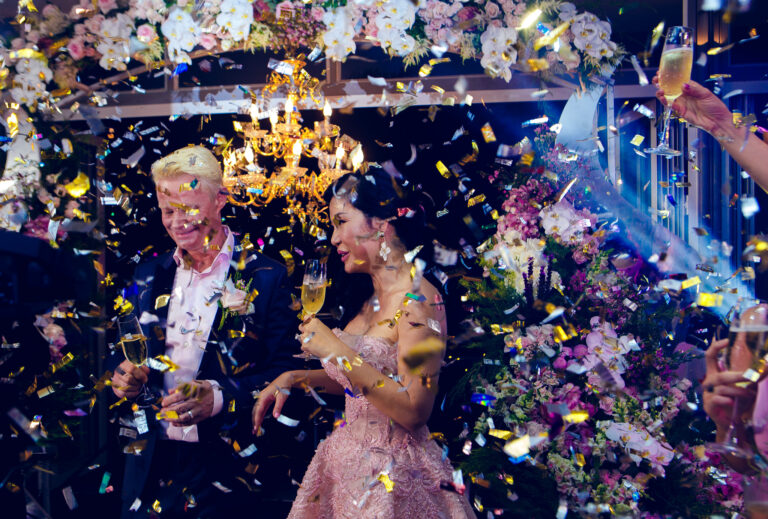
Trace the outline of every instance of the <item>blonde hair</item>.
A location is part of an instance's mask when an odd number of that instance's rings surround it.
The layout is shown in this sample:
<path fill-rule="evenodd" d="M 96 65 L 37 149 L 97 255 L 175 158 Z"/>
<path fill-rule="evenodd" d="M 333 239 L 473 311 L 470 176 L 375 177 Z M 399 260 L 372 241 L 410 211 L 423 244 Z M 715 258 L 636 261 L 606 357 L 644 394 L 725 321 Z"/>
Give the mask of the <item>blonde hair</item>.
<path fill-rule="evenodd" d="M 166 156 L 159 159 L 152 164 L 151 171 L 155 184 L 161 180 L 175 178 L 183 174 L 188 174 L 194 176 L 215 191 L 219 190 L 222 186 L 222 169 L 218 160 L 209 149 L 199 145 L 194 145 L 179 149 Z"/>

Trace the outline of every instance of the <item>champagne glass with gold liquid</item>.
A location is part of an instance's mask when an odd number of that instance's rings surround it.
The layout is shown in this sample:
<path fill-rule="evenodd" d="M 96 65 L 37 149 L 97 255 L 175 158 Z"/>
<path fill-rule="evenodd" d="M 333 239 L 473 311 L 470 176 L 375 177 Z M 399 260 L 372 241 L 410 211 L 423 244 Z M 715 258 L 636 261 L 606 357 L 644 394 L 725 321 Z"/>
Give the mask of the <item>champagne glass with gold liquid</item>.
<path fill-rule="evenodd" d="M 326 282 L 326 265 L 318 259 L 307 260 L 305 274 L 303 280 L 301 292 L 301 300 L 303 309 L 301 317 L 305 318 L 311 315 L 315 315 L 319 312 L 323 305 L 325 300 Z M 304 360 L 317 359 L 309 353 L 302 353 L 293 356 Z M 297 340 L 300 336 L 301 335 L 297 335 Z"/>
<path fill-rule="evenodd" d="M 747 388 L 762 381 L 768 376 L 768 304 L 763 303 L 745 310 L 734 317 L 729 328 L 728 343 L 724 360 L 728 370 L 741 372 L 744 380 L 736 385 Z M 762 471 L 768 467 L 764 458 L 754 442 L 754 427 L 762 428 L 765 424 L 756 422 L 765 420 L 764 416 L 753 416 L 753 404 L 747 404 L 735 397 L 730 426 L 722 443 L 714 445 L 714 450 L 736 457 L 750 460 L 755 467 Z M 742 437 L 746 438 L 746 442 L 739 439 L 738 430 L 743 430 Z"/>
<path fill-rule="evenodd" d="M 326 265 L 319 260 L 314 259 L 307 261 L 306 268 L 301 291 L 301 299 L 303 310 L 305 316 L 317 314 L 324 304 L 326 287 Z"/>
<path fill-rule="evenodd" d="M 675 99 L 681 95 L 683 85 L 690 81 L 693 58 L 693 47 L 692 43 L 693 33 L 690 28 L 681 26 L 673 26 L 668 29 L 662 53 L 659 70 L 659 86 L 663 90 L 667 103 L 664 113 L 663 124 L 661 135 L 661 143 L 654 148 L 646 148 L 644 152 L 671 158 L 681 155 L 681 152 L 669 147 L 669 131 L 671 111 L 671 106 Z"/>
<path fill-rule="evenodd" d="M 120 336 L 119 343 L 122 349 L 125 358 L 135 366 L 140 367 L 146 365 L 148 356 L 147 339 L 143 334 L 139 321 L 135 316 L 122 320 L 118 320 L 118 332 Z M 137 399 L 146 403 L 155 399 L 156 395 L 153 395 L 145 385 Z"/>

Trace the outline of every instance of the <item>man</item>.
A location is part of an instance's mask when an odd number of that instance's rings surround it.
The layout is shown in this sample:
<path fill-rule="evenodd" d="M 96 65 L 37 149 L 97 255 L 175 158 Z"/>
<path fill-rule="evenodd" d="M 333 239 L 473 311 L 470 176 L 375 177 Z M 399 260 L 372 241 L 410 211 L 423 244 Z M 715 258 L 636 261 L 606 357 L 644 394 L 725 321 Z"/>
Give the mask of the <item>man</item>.
<path fill-rule="evenodd" d="M 176 250 L 139 265 L 136 270 L 133 315 L 139 316 L 147 342 L 150 367 L 138 367 L 125 360 L 115 368 L 111 384 L 116 397 L 130 400 L 121 406 L 134 409 L 122 423 L 135 426 L 135 432 L 120 432 L 134 440 L 127 448 L 122 517 L 169 516 L 219 517 L 237 502 L 237 484 L 231 462 L 250 457 L 249 443 L 238 444 L 233 432 L 239 422 L 248 425 L 254 391 L 286 370 L 296 368 L 297 347 L 294 336 L 297 323 L 283 266 L 253 251 L 249 243 L 238 244 L 230 230 L 221 222 L 221 211 L 226 203 L 226 192 L 222 189 L 221 166 L 213 154 L 201 145 L 182 148 L 152 164 L 152 174 L 163 225 L 176 245 Z"/>

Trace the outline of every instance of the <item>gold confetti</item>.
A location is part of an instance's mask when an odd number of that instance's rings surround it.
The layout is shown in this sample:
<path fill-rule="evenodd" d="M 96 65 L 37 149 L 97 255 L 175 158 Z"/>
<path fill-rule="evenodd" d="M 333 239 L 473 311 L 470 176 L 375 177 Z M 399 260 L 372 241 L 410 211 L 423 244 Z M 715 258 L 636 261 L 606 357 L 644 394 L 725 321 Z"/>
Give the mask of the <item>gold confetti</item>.
<path fill-rule="evenodd" d="M 564 32 L 570 28 L 571 20 L 560 25 L 546 34 L 536 40 L 534 44 L 534 50 L 538 51 L 540 48 L 554 44 Z"/>
<path fill-rule="evenodd" d="M 154 306 L 155 310 L 159 309 L 168 305 L 171 295 L 169 294 L 164 294 L 162 295 L 161 295 L 156 298 Z"/>
<path fill-rule="evenodd" d="M 383 483 L 388 493 L 393 491 L 394 485 L 394 483 L 386 472 L 381 472 L 383 473 L 380 473 L 377 479 Z"/>
<path fill-rule="evenodd" d="M 443 341 L 434 337 L 430 337 L 411 347 L 403 357 L 403 361 L 412 371 L 421 366 L 431 359 L 442 355 L 445 347 Z"/>
<path fill-rule="evenodd" d="M 503 440 L 507 440 L 512 437 L 512 432 L 507 430 L 494 429 L 490 429 L 488 432 L 489 435 Z"/>
<path fill-rule="evenodd" d="M 633 137 L 633 139 L 629 142 L 633 145 L 636 146 L 640 146 L 643 142 L 645 138 L 643 135 L 638 134 Z"/>
<path fill-rule="evenodd" d="M 118 295 L 114 301 L 113 309 L 119 312 L 120 315 L 124 315 L 130 313 L 134 308 L 133 304 L 129 301 L 123 298 L 122 296 Z"/>
<path fill-rule="evenodd" d="M 491 126 L 489 122 L 487 122 L 481 127 L 481 132 L 486 143 L 494 142 L 496 141 L 496 137 Z"/>
<path fill-rule="evenodd" d="M 428 64 L 423 64 L 420 68 L 418 73 L 420 77 L 424 78 L 430 75 L 432 71 L 432 66 Z"/>
<path fill-rule="evenodd" d="M 79 172 L 75 179 L 71 182 L 64 185 L 64 187 L 69 194 L 74 198 L 78 198 L 82 196 L 87 192 L 90 187 L 90 181 L 89 177 L 82 172 Z"/>
<path fill-rule="evenodd" d="M 715 307 L 720 306 L 723 302 L 723 296 L 719 294 L 716 294 L 700 292 L 697 299 L 697 305 L 701 307 Z"/>
<path fill-rule="evenodd" d="M 532 72 L 536 72 L 545 70 L 549 69 L 549 63 L 546 59 L 540 58 L 542 59 L 536 58 L 528 59 L 526 63 Z"/>
<path fill-rule="evenodd" d="M 15 112 L 14 112 L 9 115 L 7 119 L 7 123 L 9 130 L 10 136 L 11 138 L 15 137 L 18 133 L 18 119 Z"/>
<path fill-rule="evenodd" d="M 285 261 L 288 276 L 291 276 L 294 271 L 295 263 L 294 259 L 292 255 L 288 250 L 283 249 L 278 251 Z"/>
<path fill-rule="evenodd" d="M 563 420 L 569 423 L 580 423 L 585 421 L 589 419 L 589 413 L 584 410 L 573 410 L 568 414 L 563 416 Z"/>
<path fill-rule="evenodd" d="M 700 284 L 701 282 L 700 278 L 697 276 L 695 276 L 682 281 L 681 286 L 682 289 L 686 289 Z"/>
<path fill-rule="evenodd" d="M 436 163 L 436 167 L 441 175 L 445 178 L 450 178 L 450 172 L 448 168 L 447 168 L 441 160 Z"/>

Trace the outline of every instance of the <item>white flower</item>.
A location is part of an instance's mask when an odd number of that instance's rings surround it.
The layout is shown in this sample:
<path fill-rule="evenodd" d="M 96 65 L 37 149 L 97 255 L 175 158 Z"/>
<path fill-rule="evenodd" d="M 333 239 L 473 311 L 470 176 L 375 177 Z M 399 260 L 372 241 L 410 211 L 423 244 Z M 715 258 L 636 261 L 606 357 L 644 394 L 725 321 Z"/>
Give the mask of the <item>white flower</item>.
<path fill-rule="evenodd" d="M 378 38 L 383 49 L 390 49 L 397 55 L 404 56 L 413 50 L 415 44 L 415 40 L 404 32 L 396 29 L 385 29 L 378 32 Z"/>
<path fill-rule="evenodd" d="M 129 14 L 133 19 L 142 20 L 147 20 L 152 23 L 159 23 L 163 21 L 167 8 L 163 0 L 131 0 Z"/>
<path fill-rule="evenodd" d="M 531 281 L 534 287 L 538 286 L 540 267 L 546 267 L 547 261 L 543 254 L 545 245 L 544 240 L 531 238 L 523 240 L 518 230 L 510 229 L 503 234 L 501 243 L 497 244 L 493 251 L 498 255 L 501 262 L 499 266 L 515 271 L 513 277 L 515 290 L 523 294 L 525 284 L 522 274 L 528 272 L 529 262 L 533 259 L 533 277 Z M 561 280 L 557 272 L 552 271 L 552 286 L 560 285 Z"/>
<path fill-rule="evenodd" d="M 47 91 L 46 85 L 53 77 L 53 73 L 44 60 L 33 58 L 25 58 L 20 60 L 15 64 L 16 74 L 13 79 L 13 87 L 10 91 L 11 95 L 16 102 L 30 106 L 39 98 L 43 97 Z"/>
<path fill-rule="evenodd" d="M 573 19 L 576 15 L 576 9 L 575 5 L 569 2 L 564 2 L 566 3 L 561 4 L 559 18 L 565 22 Z"/>
<path fill-rule="evenodd" d="M 409 0 L 390 0 L 381 5 L 379 12 L 373 20 L 377 28 L 377 36 L 382 48 L 400 56 L 404 56 L 411 52 L 415 45 L 415 40 L 409 35 L 404 32 L 414 24 L 416 13 L 422 2 L 415 5 Z"/>
<path fill-rule="evenodd" d="M 411 27 L 415 19 L 417 9 L 410 0 L 389 0 L 382 5 L 378 14 L 375 19 L 375 25 L 381 29 L 390 23 L 392 27 L 400 28 L 403 31 Z"/>
<path fill-rule="evenodd" d="M 216 23 L 230 34 L 233 41 L 241 41 L 248 37 L 253 19 L 253 8 L 249 0 L 223 0 L 220 7 L 221 11 L 216 18 Z"/>
<path fill-rule="evenodd" d="M 591 222 L 589 219 L 579 215 L 573 206 L 564 200 L 546 207 L 540 212 L 541 224 L 547 235 L 557 235 L 566 243 L 576 240 L 583 232 L 587 228 L 591 227 Z"/>
<path fill-rule="evenodd" d="M 356 50 L 356 46 L 354 40 L 355 33 L 354 24 L 354 20 L 348 7 L 341 7 L 327 11 L 323 16 L 322 21 L 328 30 L 322 35 L 323 42 L 325 46 L 326 55 L 334 60 L 341 61 Z"/>
<path fill-rule="evenodd" d="M 101 57 L 99 63 L 102 68 L 107 69 L 114 69 L 122 71 L 127 70 L 127 63 L 130 58 L 130 38 L 134 28 L 133 21 L 130 17 L 123 13 L 119 13 L 115 17 L 107 18 L 102 22 L 99 32 L 99 40 L 95 47 L 96 51 L 100 53 Z"/>
<path fill-rule="evenodd" d="M 510 66 L 516 62 L 517 58 L 517 51 L 513 46 L 517 41 L 517 33 L 516 29 L 509 27 L 488 26 L 485 32 L 481 35 L 482 51 L 481 65 L 492 76 L 502 77 L 507 83 L 511 78 L 511 73 Z"/>
<path fill-rule="evenodd" d="M 586 51 L 588 46 L 599 46 L 600 38 L 600 28 L 598 25 L 599 20 L 592 13 L 585 12 L 574 17 L 571 27 L 574 38 L 573 43 L 579 50 Z"/>
<path fill-rule="evenodd" d="M 188 57 L 185 53 L 192 50 L 195 46 L 198 40 L 197 35 L 201 30 L 190 14 L 178 7 L 174 7 L 169 13 L 167 18 L 161 26 L 162 33 L 168 41 L 168 51 L 172 61 L 177 63 L 183 61 Z"/>

